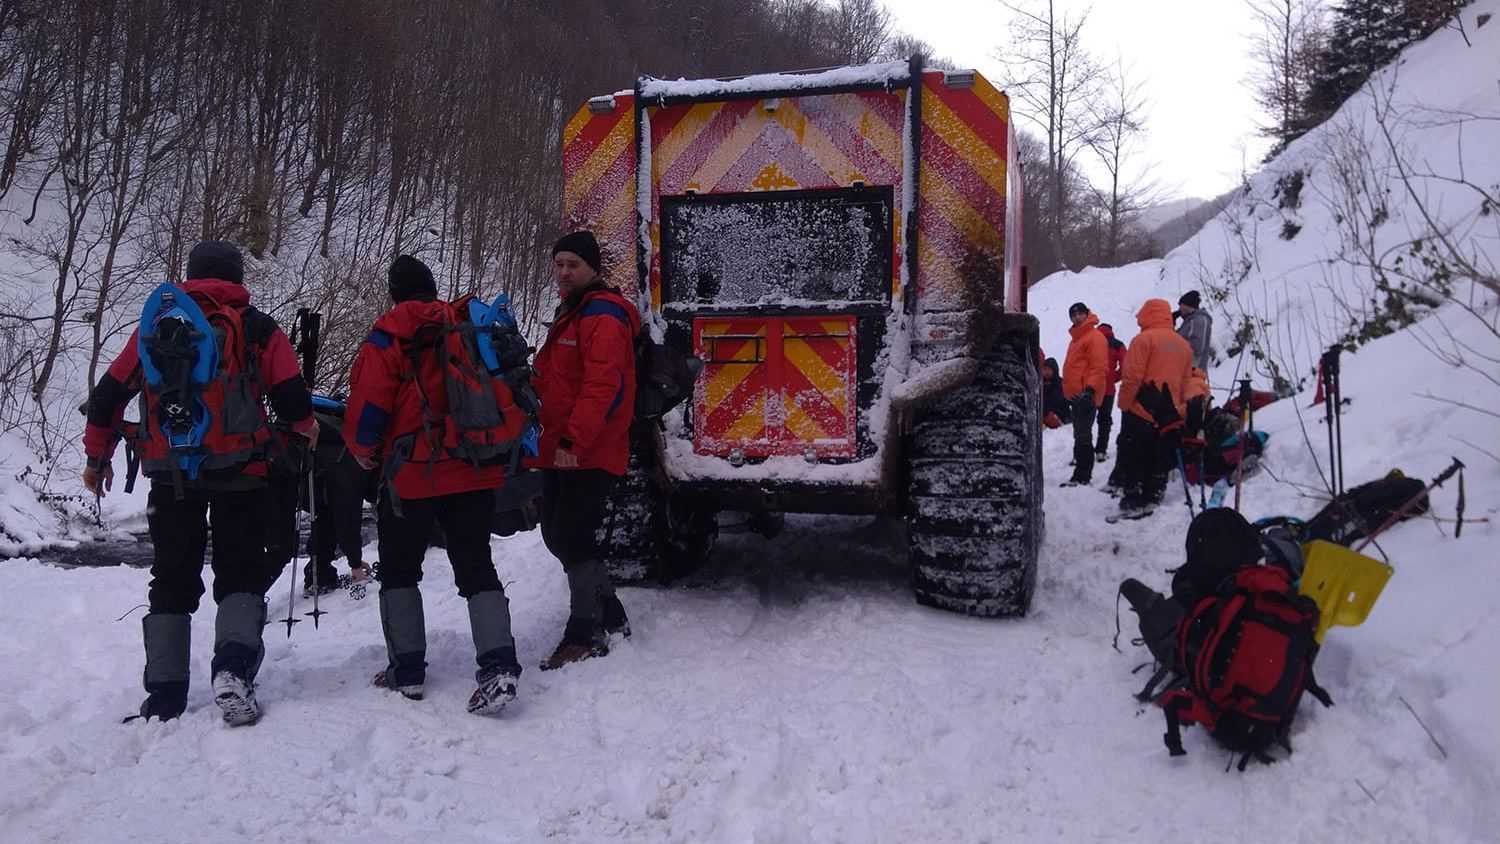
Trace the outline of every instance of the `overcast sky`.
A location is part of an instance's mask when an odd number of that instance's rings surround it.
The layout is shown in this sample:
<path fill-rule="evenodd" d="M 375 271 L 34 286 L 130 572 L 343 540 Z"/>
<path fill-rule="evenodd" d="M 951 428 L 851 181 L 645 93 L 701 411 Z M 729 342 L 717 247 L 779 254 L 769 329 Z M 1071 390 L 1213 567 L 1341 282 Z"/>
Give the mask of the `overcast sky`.
<path fill-rule="evenodd" d="M 1151 175 L 1171 196 L 1210 198 L 1236 185 L 1243 169 L 1253 170 L 1269 144 L 1254 133 L 1259 112 L 1245 83 L 1249 73 L 1249 34 L 1254 31 L 1251 14 L 1241 0 L 1057 0 L 1059 12 L 1092 9 L 1084 33 L 1085 46 L 1102 61 L 1113 62 L 1118 54 L 1130 68 L 1151 105 L 1137 168 L 1151 167 Z M 978 69 L 998 85 L 1005 77 L 995 53 L 1006 48 L 1008 12 L 997 0 L 883 0 L 902 29 L 933 45 L 936 52 Z M 1016 125 L 1037 132 L 1037 126 L 1021 118 Z M 1044 5 L 1044 0 L 1016 0 L 1020 4 Z"/>

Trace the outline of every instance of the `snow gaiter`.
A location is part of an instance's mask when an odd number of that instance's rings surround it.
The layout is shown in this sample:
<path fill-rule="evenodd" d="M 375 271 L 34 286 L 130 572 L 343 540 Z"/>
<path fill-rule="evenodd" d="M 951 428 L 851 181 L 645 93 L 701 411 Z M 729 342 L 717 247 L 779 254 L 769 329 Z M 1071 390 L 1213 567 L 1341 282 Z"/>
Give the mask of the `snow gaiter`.
<path fill-rule="evenodd" d="M 491 590 L 475 594 L 467 600 L 468 609 L 478 668 L 475 678 L 481 682 L 498 672 L 518 676 L 520 672 L 511 627 L 511 621 L 508 600 L 503 591 Z"/>
<path fill-rule="evenodd" d="M 581 644 L 591 642 L 602 621 L 604 596 L 613 592 L 606 565 L 600 560 L 587 560 L 566 569 L 570 590 L 570 615 L 565 634 L 567 640 Z"/>
<path fill-rule="evenodd" d="M 382 627 L 388 650 L 387 682 L 390 687 L 421 686 L 425 681 L 425 653 L 426 647 L 424 610 L 419 589 L 414 587 L 402 587 L 391 589 L 382 588 L 379 594 L 379 602 Z"/>
<path fill-rule="evenodd" d="M 245 680 L 248 685 L 253 684 L 264 655 L 262 636 L 266 611 L 264 597 L 253 593 L 237 592 L 227 595 L 219 604 L 215 624 L 214 655 L 211 666 L 211 676 L 227 670 Z"/>
<path fill-rule="evenodd" d="M 142 619 L 145 660 L 142 684 L 149 697 L 143 704 L 140 715 L 147 717 L 157 717 L 163 720 L 180 716 L 185 708 L 190 676 L 191 616 L 186 614 L 170 613 L 150 613 Z"/>

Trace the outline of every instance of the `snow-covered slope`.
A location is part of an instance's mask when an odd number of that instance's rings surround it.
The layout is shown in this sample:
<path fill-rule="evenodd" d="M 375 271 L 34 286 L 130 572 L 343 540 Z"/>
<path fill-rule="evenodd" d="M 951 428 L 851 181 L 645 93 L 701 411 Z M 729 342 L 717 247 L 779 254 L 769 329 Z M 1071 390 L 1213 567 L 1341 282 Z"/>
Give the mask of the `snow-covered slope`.
<path fill-rule="evenodd" d="M 1111 649 L 1117 583 L 1129 576 L 1162 586 L 1180 557 L 1188 509 L 1177 502 L 1142 523 L 1105 525 L 1113 501 L 1095 488 L 1047 489 L 1047 532 L 1034 607 L 1027 619 L 989 623 L 916 607 L 909 595 L 898 530 L 865 519 L 793 518 L 777 541 L 727 535 L 712 566 L 684 589 L 622 589 L 637 634 L 608 657 L 546 674 L 527 668 L 516 704 L 496 720 L 463 713 L 472 675 L 467 618 L 442 552 L 429 553 L 424 589 L 432 666 L 427 700 L 410 703 L 367 686 L 383 659 L 375 599 L 332 598 L 321 629 L 269 627 L 259 693 L 268 714 L 255 728 L 223 727 L 206 687 L 213 618 L 207 606 L 195 616 L 194 686 L 185 718 L 164 725 L 118 724 L 140 702 L 140 609 L 149 577 L 138 569 L 61 569 L 29 560 L 0 561 L 0 828 L 6 841 L 399 841 L 968 842 L 1051 841 L 1488 841 L 1500 826 L 1500 680 L 1495 670 L 1500 644 L 1500 486 L 1490 417 L 1420 397 L 1424 391 L 1496 410 L 1495 369 L 1448 367 L 1423 348 L 1440 318 L 1469 346 L 1492 343 L 1486 324 L 1446 308 L 1417 327 L 1370 342 L 1345 360 L 1345 465 L 1351 484 L 1395 466 L 1430 477 L 1458 453 L 1468 464 L 1469 523 L 1455 540 L 1451 523 L 1412 521 L 1380 539 L 1397 572 L 1365 625 L 1331 631 L 1317 668 L 1337 707 L 1304 706 L 1289 761 L 1235 773 L 1199 729 L 1186 731 L 1187 757 L 1167 757 L 1160 711 L 1133 701 L 1145 652 L 1129 645 L 1130 613 L 1119 653 Z M 1166 261 L 1045 281 L 1032 295 L 1050 353 L 1062 354 L 1068 302 L 1084 298 L 1128 336 L 1140 300 L 1201 286 L 1191 270 L 1233 244 L 1231 211 Z M 1222 332 L 1240 301 L 1304 302 L 1273 320 L 1266 346 L 1298 348 L 1297 372 L 1323 343 L 1324 287 L 1295 285 L 1281 275 L 1318 258 L 1308 245 L 1328 220 L 1305 193 L 1298 239 L 1259 239 L 1259 271 L 1211 308 Z M 1246 515 L 1314 513 L 1324 435 L 1306 393 L 1260 411 L 1255 425 L 1272 433 L 1265 473 L 1243 488 Z M 522 662 L 533 667 L 561 635 L 567 594 L 563 575 L 532 532 L 492 544 L 512 602 Z M 1409 51 L 1401 77 L 1439 105 L 1495 88 L 1498 23 L 1474 30 L 1472 49 L 1448 30 Z M 1062 479 L 1072 443 L 1064 430 L 1046 436 L 1047 477 Z M 1288 152 L 1318 175 L 1317 132 Z M 271 591 L 270 617 L 287 613 L 286 579 Z M 1453 484 L 1433 497 L 1440 515 L 1454 514 Z M 1212 373 L 1226 387 L 1236 366 L 1227 358 Z M 1486 0 L 1465 14 L 1500 11 L 1500 0 Z M 1252 183 L 1252 193 L 1275 184 L 1275 172 Z M 1408 213 L 1393 199 L 1390 220 Z"/>

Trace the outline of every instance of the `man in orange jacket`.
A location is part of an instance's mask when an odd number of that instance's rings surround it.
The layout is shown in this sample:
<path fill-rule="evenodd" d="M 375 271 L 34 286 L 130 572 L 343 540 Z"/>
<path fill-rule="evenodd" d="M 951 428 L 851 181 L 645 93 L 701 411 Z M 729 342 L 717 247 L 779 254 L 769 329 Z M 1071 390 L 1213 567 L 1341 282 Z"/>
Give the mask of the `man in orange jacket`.
<path fill-rule="evenodd" d="M 1136 316 L 1141 331 L 1131 342 L 1125 356 L 1118 398 L 1122 413 L 1121 434 L 1117 459 L 1122 487 L 1121 514 L 1127 518 L 1139 518 L 1150 514 L 1164 494 L 1168 470 L 1173 461 L 1173 435 L 1182 428 L 1193 358 L 1193 349 L 1173 328 L 1171 307 L 1165 299 L 1151 299 L 1144 304 Z"/>
<path fill-rule="evenodd" d="M 1093 426 L 1097 410 L 1104 400 L 1108 365 L 1108 347 L 1106 337 L 1097 330 L 1099 319 L 1081 302 L 1075 302 L 1069 309 L 1071 339 L 1063 367 L 1062 390 L 1071 408 L 1074 439 L 1074 468 L 1071 478 L 1060 486 L 1068 487 L 1090 484 L 1094 461 Z"/>

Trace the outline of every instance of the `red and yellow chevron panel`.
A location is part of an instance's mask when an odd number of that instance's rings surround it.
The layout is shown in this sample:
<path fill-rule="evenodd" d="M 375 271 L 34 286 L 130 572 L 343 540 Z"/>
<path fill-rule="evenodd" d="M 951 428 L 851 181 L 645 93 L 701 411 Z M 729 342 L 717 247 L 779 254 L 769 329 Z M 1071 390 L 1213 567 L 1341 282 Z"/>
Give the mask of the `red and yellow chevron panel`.
<path fill-rule="evenodd" d="M 918 216 L 918 295 L 924 310 L 952 310 L 1005 301 L 1004 285 L 1007 177 L 1010 128 L 1007 97 L 976 73 L 973 87 L 953 89 L 945 85 L 943 72 L 926 72 L 923 76 Z"/>
<path fill-rule="evenodd" d="M 610 283 L 630 293 L 637 291 L 636 143 L 633 95 L 616 95 L 613 111 L 594 114 L 587 104 L 577 112 L 564 129 L 562 139 L 564 192 L 564 230 L 589 229 L 600 242 L 604 278 Z"/>
<path fill-rule="evenodd" d="M 856 342 L 854 317 L 701 318 L 694 321 L 694 352 L 707 363 L 695 389 L 694 404 L 695 452 L 726 457 L 734 449 L 749 457 L 814 454 L 818 457 L 853 457 L 856 444 Z"/>
<path fill-rule="evenodd" d="M 705 194 L 848 187 L 856 183 L 897 186 L 895 217 L 900 220 L 906 91 L 875 91 L 815 96 L 684 104 L 645 108 L 650 127 L 653 220 L 649 228 L 653 259 L 649 269 L 654 301 L 660 302 L 659 211 L 661 196 L 678 196 L 693 192 Z M 895 290 L 902 260 L 901 231 L 896 227 L 891 286 Z"/>

